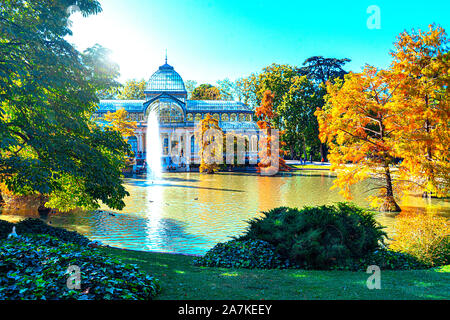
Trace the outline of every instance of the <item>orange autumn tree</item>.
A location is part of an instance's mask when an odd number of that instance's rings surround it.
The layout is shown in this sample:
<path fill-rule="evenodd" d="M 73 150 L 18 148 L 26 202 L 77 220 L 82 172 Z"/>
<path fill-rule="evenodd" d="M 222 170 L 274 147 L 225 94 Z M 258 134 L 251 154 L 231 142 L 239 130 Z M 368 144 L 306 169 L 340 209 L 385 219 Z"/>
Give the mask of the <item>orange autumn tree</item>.
<path fill-rule="evenodd" d="M 257 169 L 260 173 L 262 168 L 270 168 L 272 165 L 271 157 L 273 156 L 271 152 L 275 152 L 275 150 L 271 150 L 272 143 L 279 144 L 279 136 L 278 138 L 274 135 L 272 135 L 272 130 L 274 129 L 272 125 L 272 121 L 277 115 L 273 110 L 273 104 L 275 95 L 269 90 L 265 90 L 262 101 L 260 106 L 256 107 L 255 112 L 256 117 L 260 118 L 257 122 L 258 127 L 262 130 L 267 130 L 267 134 L 261 137 L 259 141 L 259 152 L 258 152 L 260 159 Z M 280 167 L 273 171 L 290 171 L 291 169 L 281 157 L 278 157 L 278 165 Z M 273 139 L 278 139 L 278 141 L 272 140 Z M 278 152 L 282 152 L 279 149 L 278 147 Z"/>
<path fill-rule="evenodd" d="M 449 42 L 445 30 L 438 26 L 430 25 L 428 31 L 420 31 L 404 32 L 400 34 L 392 52 L 393 60 L 391 67 L 391 71 L 399 85 L 395 95 L 396 100 L 394 117 L 392 120 L 395 124 L 396 149 L 400 156 L 404 159 L 399 169 L 399 180 L 403 182 L 403 189 L 418 191 L 426 195 L 448 196 L 450 188 L 450 164 L 449 160 L 450 132 L 449 126 L 450 120 L 450 63 Z"/>
<path fill-rule="evenodd" d="M 223 155 L 223 132 L 218 124 L 218 120 L 213 118 L 209 113 L 198 124 L 194 134 L 197 143 L 199 147 L 199 151 L 198 154 L 201 161 L 199 169 L 200 172 L 206 172 L 209 174 L 213 174 L 214 172 L 219 170 L 219 164 L 221 162 Z"/>
<path fill-rule="evenodd" d="M 330 149 L 329 158 L 332 170 L 337 172 L 337 177 L 334 182 L 333 188 L 339 188 L 342 195 L 348 199 L 351 198 L 350 186 L 370 177 L 375 177 L 379 183 L 377 195 L 371 198 L 371 205 L 383 211 L 399 212 L 400 208 L 394 198 L 394 186 L 392 177 L 391 166 L 396 156 L 393 149 L 394 135 L 391 124 L 393 99 L 392 94 L 395 90 L 390 85 L 389 72 L 380 71 L 373 67 L 366 66 L 362 73 L 350 73 L 345 76 L 344 81 L 338 79 L 333 83 L 327 83 L 326 105 L 322 110 L 318 109 L 315 113 L 318 119 L 321 141 L 328 144 Z"/>

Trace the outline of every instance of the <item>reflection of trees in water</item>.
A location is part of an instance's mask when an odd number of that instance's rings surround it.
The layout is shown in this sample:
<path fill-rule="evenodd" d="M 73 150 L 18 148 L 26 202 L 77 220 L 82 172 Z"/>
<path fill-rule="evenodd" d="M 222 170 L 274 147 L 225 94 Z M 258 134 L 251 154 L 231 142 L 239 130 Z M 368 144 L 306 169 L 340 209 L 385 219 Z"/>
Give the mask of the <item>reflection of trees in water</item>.
<path fill-rule="evenodd" d="M 328 172 L 294 172 L 292 176 L 276 177 L 262 177 L 244 173 L 201 175 L 197 173 L 177 173 L 164 175 L 165 183 L 149 185 L 143 179 L 126 179 L 127 189 L 130 193 L 130 197 L 124 198 L 127 206 L 122 212 L 114 212 L 115 216 L 110 216 L 108 212 L 102 213 L 77 212 L 66 214 L 49 214 L 46 220 L 51 221 L 53 226 L 60 226 L 81 232 L 93 240 L 97 239 L 109 245 L 138 250 L 155 250 L 188 253 L 202 253 L 217 243 L 237 235 L 245 229 L 247 220 L 257 216 L 263 211 L 282 205 L 300 207 L 307 205 L 318 205 L 343 201 L 337 190 L 329 190 L 332 183 Z M 409 197 L 401 202 L 404 211 L 435 213 L 450 217 L 450 203 L 448 199 L 426 199 L 419 197 Z M 372 182 L 367 181 L 362 184 L 353 186 L 354 202 L 360 206 L 369 207 L 365 199 L 369 194 L 365 192 Z M 388 226 L 387 230 L 389 234 L 394 228 L 395 218 L 382 213 L 377 213 L 377 220 L 383 225 Z M 8 217 L 28 217 L 39 218 L 38 214 L 24 210 L 19 213 L 3 211 L 2 215 L 8 213 Z"/>

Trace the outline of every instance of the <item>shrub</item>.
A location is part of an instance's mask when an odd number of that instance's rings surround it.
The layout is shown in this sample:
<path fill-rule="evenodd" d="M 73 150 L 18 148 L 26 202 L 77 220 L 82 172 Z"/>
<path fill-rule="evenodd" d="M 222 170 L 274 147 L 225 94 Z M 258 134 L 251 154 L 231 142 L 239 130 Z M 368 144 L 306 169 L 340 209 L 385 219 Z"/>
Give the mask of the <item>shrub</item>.
<path fill-rule="evenodd" d="M 88 300 L 113 299 L 132 299 L 147 300 L 152 298 L 159 292 L 160 288 L 158 280 L 138 270 L 136 266 L 123 263 L 119 260 L 109 256 L 98 250 L 84 247 L 71 243 L 66 243 L 48 235 L 32 235 L 32 236 L 16 238 L 5 240 L 0 240 L 0 300 L 23 300 L 40 299 L 51 300 L 74 299 Z M 67 288 L 67 268 L 71 265 L 77 265 L 81 271 L 81 290 L 72 290 Z"/>
<path fill-rule="evenodd" d="M 90 240 L 86 237 L 74 231 L 69 231 L 65 229 L 61 228 L 55 227 L 50 226 L 41 220 L 37 219 L 30 219 L 30 218 L 21 221 L 15 224 L 0 220 L 0 239 L 6 239 L 8 234 L 11 233 L 12 227 L 16 225 L 16 231 L 19 235 L 30 234 L 46 234 L 57 238 L 65 242 L 73 243 L 84 246 L 89 244 Z"/>
<path fill-rule="evenodd" d="M 242 241 L 236 240 L 232 240 L 224 243 L 219 243 L 209 251 L 202 257 L 194 259 L 194 265 L 213 267 L 238 268 L 247 268 L 251 269 L 256 268 L 261 268 L 268 269 L 278 267 L 282 265 L 280 258 L 274 251 L 274 247 L 265 241 L 257 240 L 246 240 Z"/>
<path fill-rule="evenodd" d="M 450 260 L 450 224 L 447 218 L 430 215 L 401 215 L 396 218 L 396 232 L 390 245 L 391 249 L 412 255 L 425 264 L 432 266 L 436 266 L 449 264 Z"/>
<path fill-rule="evenodd" d="M 363 258 L 378 249 L 386 236 L 372 214 L 351 204 L 339 203 L 333 206 L 306 207 L 302 209 L 282 207 L 267 211 L 264 217 L 251 220 L 246 233 L 237 240 L 264 240 L 275 247 L 275 251 L 283 260 L 287 260 L 304 268 L 327 269 L 336 266 L 350 265 L 356 260 Z"/>

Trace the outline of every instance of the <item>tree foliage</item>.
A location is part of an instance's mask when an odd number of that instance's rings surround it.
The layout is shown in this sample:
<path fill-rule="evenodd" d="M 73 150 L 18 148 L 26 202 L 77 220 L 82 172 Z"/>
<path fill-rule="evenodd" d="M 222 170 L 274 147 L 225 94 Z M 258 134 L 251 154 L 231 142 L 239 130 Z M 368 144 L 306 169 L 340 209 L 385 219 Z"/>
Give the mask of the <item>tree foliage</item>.
<path fill-rule="evenodd" d="M 202 84 L 193 90 L 191 97 L 192 100 L 221 100 L 221 95 L 219 89 L 209 84 Z"/>
<path fill-rule="evenodd" d="M 197 82 L 193 80 L 187 80 L 184 82 L 187 93 L 187 98 L 190 99 L 191 99 L 192 93 L 196 87 L 197 86 Z"/>
<path fill-rule="evenodd" d="M 449 155 L 450 137 L 450 74 L 450 59 L 449 42 L 445 30 L 438 26 L 430 25 L 428 31 L 421 31 L 403 32 L 399 36 L 392 53 L 393 59 L 391 69 L 392 77 L 397 84 L 394 124 L 397 130 L 395 147 L 400 157 L 405 158 L 400 168 L 401 178 L 408 189 L 417 189 L 428 194 L 443 196 L 448 195 L 450 190 L 450 159 Z"/>
<path fill-rule="evenodd" d="M 314 56 L 305 60 L 301 69 L 301 73 L 305 75 L 313 82 L 317 85 L 325 87 L 326 83 L 329 81 L 333 82 L 337 79 L 343 79 L 347 73 L 342 67 L 351 60 L 347 58 L 340 59 L 336 58 L 326 58 L 322 56 Z M 328 152 L 326 144 L 320 144 L 320 151 L 321 157 L 324 161 L 328 161 L 327 154 Z M 321 107 L 325 104 L 324 100 Z"/>
<path fill-rule="evenodd" d="M 327 143 L 330 149 L 329 158 L 332 165 L 332 170 L 338 171 L 338 175 L 333 185 L 340 188 L 342 194 L 348 199 L 350 198 L 350 186 L 372 176 L 382 179 L 384 183 L 380 187 L 379 195 L 374 200 L 373 204 L 380 207 L 384 211 L 401 211 L 394 198 L 391 171 L 390 165 L 394 164 L 395 153 L 393 149 L 394 134 L 391 122 L 393 111 L 392 107 L 394 103 L 389 85 L 388 74 L 373 67 L 366 67 L 362 73 L 349 73 L 342 82 L 339 78 L 334 83 L 328 82 L 327 89 L 327 103 L 325 107 L 316 111 L 320 128 L 320 137 L 322 141 Z"/>
<path fill-rule="evenodd" d="M 230 79 L 226 78 L 227 79 L 217 81 L 217 87 L 219 90 L 221 97 L 222 100 L 226 100 L 230 101 L 235 100 L 236 96 L 236 83 L 231 81 Z"/>
<path fill-rule="evenodd" d="M 96 92 L 99 98 L 111 95 L 118 91 L 121 85 L 116 79 L 120 76 L 119 65 L 110 59 L 111 50 L 105 48 L 98 44 L 93 45 L 95 46 L 86 49 L 83 53 L 83 63 L 87 70 L 87 75 L 85 79 L 92 85 L 100 89 Z"/>
<path fill-rule="evenodd" d="M 372 67 L 366 67 L 362 73 L 351 73 L 346 76 L 344 81 L 338 80 L 327 85 L 327 106 L 316 112 L 319 122 L 321 139 L 330 146 L 330 160 L 333 164 L 332 169 L 340 170 L 335 185 L 341 188 L 344 195 L 349 196 L 351 185 L 370 176 L 384 175 L 384 184 L 379 197 L 374 197 L 372 204 L 384 210 L 401 210 L 393 199 L 394 191 L 399 195 L 405 192 L 417 191 L 440 195 L 448 195 L 450 170 L 449 159 L 450 132 L 449 127 L 450 112 L 449 103 L 449 50 L 448 41 L 444 29 L 431 25 L 428 32 L 416 31 L 401 33 L 392 53 L 394 59 L 389 70 L 378 70 Z M 390 168 L 395 165 L 399 170 L 395 172 Z M 401 159 L 398 165 L 396 159 Z"/>
<path fill-rule="evenodd" d="M 81 54 L 63 38 L 71 33 L 68 22 L 69 15 L 67 7 L 77 5 L 85 17 L 102 11 L 99 2 L 91 0 L 67 1 L 44 0 L 27 2 L 10 0 L 5 2 L 0 7 L 0 28 L 2 32 L 0 40 L 0 154 L 0 179 L 10 191 L 16 194 L 40 193 L 49 196 L 49 203 L 65 210 L 76 207 L 92 208 L 98 206 L 99 200 L 113 208 L 121 209 L 124 205 L 123 199 L 127 194 L 121 182 L 121 168 L 124 164 L 124 155 L 129 151 L 129 147 L 118 133 L 107 128 L 103 130 L 90 119 L 97 106 L 97 93 L 111 85 L 117 73 L 115 69 L 104 68 L 104 50 L 97 46 Z"/>
<path fill-rule="evenodd" d="M 195 133 L 195 138 L 199 147 L 198 156 L 200 157 L 201 163 L 199 169 L 200 172 L 206 172 L 210 175 L 219 170 L 219 163 L 221 162 L 223 155 L 223 132 L 218 124 L 218 120 L 214 119 L 209 113 L 198 123 Z M 216 134 L 221 133 L 220 137 Z"/>
<path fill-rule="evenodd" d="M 258 104 L 256 96 L 257 91 L 257 76 L 253 72 L 250 76 L 236 80 L 236 95 L 238 100 L 248 105 L 252 108 L 255 108 Z"/>
<path fill-rule="evenodd" d="M 119 132 L 122 136 L 122 137 L 126 138 L 134 136 L 137 125 L 137 121 L 130 121 L 128 118 L 128 112 L 123 108 L 121 108 L 116 111 L 112 113 L 108 111 L 105 115 L 104 119 L 110 124 L 111 128 Z"/>
<path fill-rule="evenodd" d="M 325 84 L 329 81 L 333 81 L 337 78 L 343 79 L 343 78 L 347 73 L 342 67 L 351 60 L 347 58 L 340 59 L 334 58 L 325 58 L 322 56 L 314 56 L 305 60 L 301 69 L 301 72 L 305 75 L 307 75 L 309 79 L 313 81 L 317 84 Z"/>
<path fill-rule="evenodd" d="M 127 100 L 140 100 L 145 99 L 145 96 L 144 91 L 146 86 L 146 82 L 144 79 L 138 80 L 140 81 L 133 79 L 127 81 L 123 87 L 117 97 L 118 99 Z"/>
<path fill-rule="evenodd" d="M 262 101 L 261 106 L 257 107 L 255 114 L 258 119 L 257 124 L 259 128 L 266 131 L 264 135 L 260 136 L 259 142 L 259 150 L 258 154 L 260 159 L 258 163 L 258 169 L 261 173 L 261 169 L 268 169 L 273 172 L 284 171 L 290 171 L 291 169 L 281 157 L 279 157 L 280 152 L 280 148 L 274 149 L 273 146 L 282 144 L 279 140 L 279 135 L 274 135 L 272 121 L 278 115 L 273 109 L 274 99 L 275 95 L 268 89 L 264 94 Z M 278 168 L 273 168 L 274 164 L 274 157 L 278 157 Z"/>
<path fill-rule="evenodd" d="M 310 89 L 314 89 L 315 104 L 320 108 L 325 104 L 324 100 L 319 98 L 324 96 L 325 85 L 326 81 L 336 78 L 341 78 L 347 72 L 343 69 L 343 65 L 351 60 L 348 59 L 325 58 L 317 55 L 306 60 L 303 67 L 298 67 L 285 64 L 272 64 L 263 69 L 260 73 L 254 73 L 247 77 L 236 81 L 236 92 L 239 100 L 255 107 L 261 105 L 264 94 L 268 89 L 275 94 L 273 104 L 273 110 L 277 112 L 277 116 L 271 119 L 271 124 L 284 132 L 283 139 L 292 156 L 296 153 L 305 153 L 305 146 L 311 154 L 316 154 L 316 150 L 320 151 L 322 158 L 326 159 L 326 146 L 320 143 L 318 137 L 318 124 L 311 112 L 307 112 L 299 109 L 299 99 L 293 96 L 299 95 L 299 78 L 305 76 L 311 82 Z M 310 121 L 304 121 L 300 124 L 300 119 L 305 119 L 305 117 L 310 117 Z M 303 134 L 298 132 L 299 129 L 303 131 Z M 300 111 L 302 115 L 295 114 Z M 310 97 L 304 97 L 307 101 Z M 294 102 L 296 105 L 289 105 Z"/>
<path fill-rule="evenodd" d="M 314 113 L 317 108 L 321 108 L 323 103 L 323 98 L 325 91 L 321 86 L 316 85 L 305 76 L 294 77 L 290 88 L 283 98 L 283 102 L 278 109 L 281 117 L 281 122 L 283 129 L 283 139 L 290 151 L 292 158 L 296 153 L 306 157 L 307 147 L 312 154 L 319 152 L 320 142 L 318 137 L 319 133 L 317 119 Z"/>

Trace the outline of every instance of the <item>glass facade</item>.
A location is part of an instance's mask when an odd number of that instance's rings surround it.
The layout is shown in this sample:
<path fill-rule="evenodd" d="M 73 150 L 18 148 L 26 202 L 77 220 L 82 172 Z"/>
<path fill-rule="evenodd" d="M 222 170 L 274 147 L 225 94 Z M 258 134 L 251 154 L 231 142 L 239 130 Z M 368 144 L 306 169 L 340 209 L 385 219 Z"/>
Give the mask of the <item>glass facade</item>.
<path fill-rule="evenodd" d="M 255 111 L 242 102 L 238 101 L 214 100 L 191 100 L 187 99 L 187 94 L 183 80 L 179 74 L 166 61 L 150 78 L 144 91 L 145 95 L 145 100 L 102 100 L 95 115 L 95 119 L 98 123 L 107 124 L 104 120 L 104 114 L 109 111 L 112 112 L 124 108 L 129 113 L 128 118 L 133 121 L 137 122 L 139 128 L 145 127 L 148 117 L 149 111 L 156 111 L 160 122 L 165 129 L 170 128 L 191 127 L 193 122 L 198 122 L 208 114 L 220 121 L 220 125 L 224 130 L 247 129 L 257 129 L 256 123 L 252 122 L 252 116 Z"/>
<path fill-rule="evenodd" d="M 150 79 L 147 87 L 145 91 L 156 92 L 186 92 L 185 86 L 183 81 L 181 77 L 173 68 L 173 67 L 167 64 L 163 64 L 165 65 L 160 66 L 158 71 L 153 74 Z"/>
<path fill-rule="evenodd" d="M 167 136 L 166 135 L 163 139 L 163 154 L 166 155 L 168 154 L 169 150 L 168 151 L 169 147 L 169 140 Z"/>
<path fill-rule="evenodd" d="M 171 101 L 163 101 L 157 100 L 149 106 L 149 110 L 157 110 L 158 114 L 159 121 L 162 123 L 169 123 L 184 122 L 184 116 L 182 107 L 176 103 Z"/>

